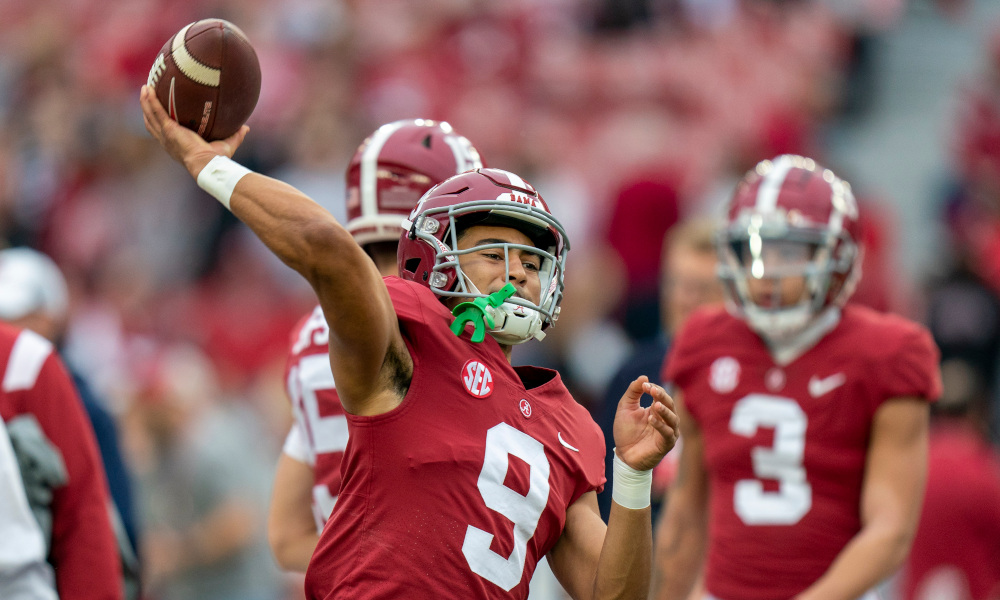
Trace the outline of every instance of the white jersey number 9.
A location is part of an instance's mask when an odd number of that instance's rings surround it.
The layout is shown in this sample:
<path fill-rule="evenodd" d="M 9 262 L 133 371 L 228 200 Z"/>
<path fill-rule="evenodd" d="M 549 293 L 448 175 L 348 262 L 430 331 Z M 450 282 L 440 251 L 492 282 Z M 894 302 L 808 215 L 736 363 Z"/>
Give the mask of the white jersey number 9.
<path fill-rule="evenodd" d="M 534 533 L 548 500 L 550 466 L 541 443 L 528 435 L 505 423 L 500 423 L 487 431 L 484 465 L 478 480 L 478 487 L 486 506 L 513 522 L 514 547 L 509 557 L 503 557 L 490 549 L 494 535 L 471 525 L 468 525 L 462 551 L 472 571 L 507 591 L 511 590 L 521 581 L 526 560 L 527 544 Z M 530 468 L 529 491 L 524 496 L 504 485 L 511 454 L 528 463 Z"/>

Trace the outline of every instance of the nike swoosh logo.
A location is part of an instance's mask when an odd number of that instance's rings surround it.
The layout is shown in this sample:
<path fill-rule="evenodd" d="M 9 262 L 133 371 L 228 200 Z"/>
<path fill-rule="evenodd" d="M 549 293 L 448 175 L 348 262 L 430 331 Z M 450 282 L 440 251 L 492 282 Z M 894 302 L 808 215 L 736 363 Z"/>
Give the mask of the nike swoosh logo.
<path fill-rule="evenodd" d="M 808 385 L 808 392 L 812 397 L 817 398 L 826 394 L 843 385 L 846 381 L 846 377 L 844 373 L 840 372 L 821 379 L 814 376 L 810 378 Z"/>
<path fill-rule="evenodd" d="M 569 449 L 576 452 L 579 452 L 579 450 L 565 441 L 561 436 L 561 432 L 557 432 L 558 442 L 559 440 L 560 444 Z"/>

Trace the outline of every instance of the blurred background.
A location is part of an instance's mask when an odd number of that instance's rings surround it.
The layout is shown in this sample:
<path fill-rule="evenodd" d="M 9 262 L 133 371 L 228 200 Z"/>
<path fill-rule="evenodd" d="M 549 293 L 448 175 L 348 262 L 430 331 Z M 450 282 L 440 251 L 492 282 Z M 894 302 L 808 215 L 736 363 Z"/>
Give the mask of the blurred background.
<path fill-rule="evenodd" d="M 960 361 L 959 384 L 971 382 L 985 436 L 996 444 L 1000 314 L 1000 1 L 978 0 L 286 0 L 3 0 L 0 4 L 0 247 L 28 246 L 51 256 L 68 280 L 70 304 L 60 348 L 118 422 L 126 464 L 133 478 L 148 598 L 296 598 L 301 581 L 277 574 L 263 543 L 268 484 L 291 417 L 281 380 L 290 329 L 315 304 L 311 290 L 161 151 L 143 127 L 137 94 L 160 47 L 183 25 L 208 16 L 228 19 L 246 31 L 261 61 L 263 87 L 246 142 L 234 157 L 248 167 L 292 183 L 343 219 L 344 169 L 358 143 L 384 121 L 420 117 L 448 120 L 480 149 L 489 165 L 517 172 L 535 185 L 567 228 L 572 245 L 563 315 L 546 342 L 519 347 L 514 360 L 559 367 L 578 400 L 598 415 L 610 378 L 633 349 L 660 334 L 661 241 L 672 226 L 713 212 L 740 176 L 758 160 L 787 152 L 810 155 L 852 183 L 862 208 L 867 255 L 856 301 L 911 317 L 931 327 L 945 358 Z M 191 553 L 190 536 L 210 525 L 216 547 Z M 237 514 L 241 529 L 219 516 Z"/>

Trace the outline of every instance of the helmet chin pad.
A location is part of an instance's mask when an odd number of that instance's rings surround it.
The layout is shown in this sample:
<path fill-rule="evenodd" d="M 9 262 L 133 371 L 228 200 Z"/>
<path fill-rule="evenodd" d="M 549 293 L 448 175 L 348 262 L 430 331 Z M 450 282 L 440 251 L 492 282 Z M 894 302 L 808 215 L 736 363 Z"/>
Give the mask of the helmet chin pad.
<path fill-rule="evenodd" d="M 809 302 L 803 302 L 791 307 L 775 310 L 765 310 L 755 306 L 745 306 L 743 310 L 745 319 L 750 327 L 763 337 L 774 342 L 780 342 L 793 338 L 807 327 L 814 315 L 814 312 Z"/>
<path fill-rule="evenodd" d="M 528 341 L 533 338 L 541 340 L 546 335 L 542 330 L 543 320 L 541 315 L 537 310 L 511 303 L 507 301 L 495 311 L 495 327 L 487 332 L 501 345 L 517 345 Z"/>

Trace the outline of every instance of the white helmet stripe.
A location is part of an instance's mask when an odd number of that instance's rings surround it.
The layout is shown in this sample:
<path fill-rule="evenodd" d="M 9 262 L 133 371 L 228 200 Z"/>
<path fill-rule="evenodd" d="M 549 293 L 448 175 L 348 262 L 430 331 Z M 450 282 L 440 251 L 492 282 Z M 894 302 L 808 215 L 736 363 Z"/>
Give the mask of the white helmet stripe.
<path fill-rule="evenodd" d="M 362 216 L 376 215 L 378 211 L 377 196 L 377 179 L 379 158 L 382 150 L 390 137 L 397 131 L 411 122 L 408 121 L 398 121 L 380 127 L 372 136 L 362 155 L 360 163 L 360 199 Z"/>
<path fill-rule="evenodd" d="M 525 181 L 515 174 L 508 171 L 501 170 L 497 169 L 502 173 L 507 176 L 511 185 L 524 189 L 532 189 L 526 183 Z"/>
<path fill-rule="evenodd" d="M 833 208 L 831 212 L 829 225 L 832 232 L 838 234 L 842 231 L 845 218 L 850 217 L 857 218 L 856 201 L 848 184 L 831 173 L 830 179 L 825 178 L 831 189 L 831 201 Z"/>
<path fill-rule="evenodd" d="M 844 212 L 839 209 L 834 202 L 833 210 L 831 210 L 828 226 L 829 230 L 835 235 L 839 235 L 843 228 L 844 216 Z"/>
<path fill-rule="evenodd" d="M 793 162 L 788 156 L 782 156 L 775 160 L 771 169 L 764 176 L 758 190 L 755 209 L 760 213 L 769 213 L 774 211 L 784 181 L 788 173 L 793 167 Z"/>

